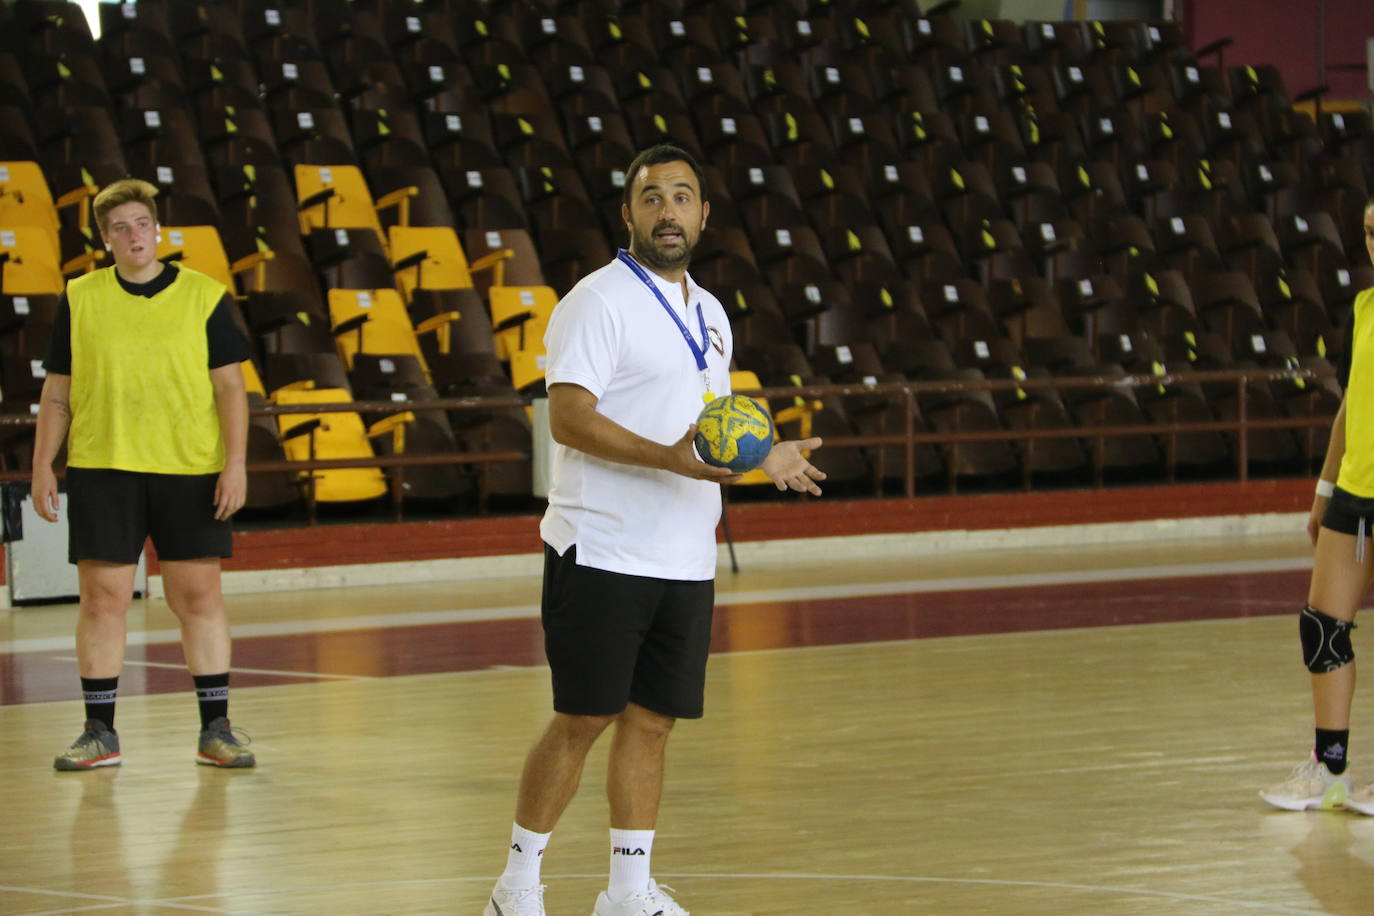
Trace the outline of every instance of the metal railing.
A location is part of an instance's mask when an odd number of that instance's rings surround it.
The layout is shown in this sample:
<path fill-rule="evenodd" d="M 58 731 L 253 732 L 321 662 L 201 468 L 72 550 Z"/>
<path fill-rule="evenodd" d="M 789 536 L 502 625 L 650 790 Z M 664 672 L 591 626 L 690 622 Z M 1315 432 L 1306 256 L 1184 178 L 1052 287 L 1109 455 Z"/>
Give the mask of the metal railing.
<path fill-rule="evenodd" d="M 1303 452 L 1309 464 L 1325 450 L 1316 448 L 1317 430 L 1328 430 L 1336 414 L 1311 412 L 1299 416 L 1250 418 L 1248 385 L 1259 382 L 1300 382 L 1305 386 L 1323 385 L 1335 372 L 1296 368 L 1166 372 L 1155 374 L 1060 376 L 1051 378 L 915 381 L 869 385 L 861 384 L 765 388 L 743 392 L 773 398 L 808 398 L 888 395 L 900 398 L 905 428 L 899 433 L 853 436 L 826 436 L 826 446 L 898 446 L 905 449 L 903 492 L 907 499 L 916 496 L 916 448 L 921 445 L 957 446 L 963 443 L 998 441 L 1014 443 L 1053 439 L 1075 439 L 1092 443 L 1095 485 L 1103 486 L 1103 441 L 1115 437 L 1148 436 L 1170 443 L 1186 433 L 1235 433 L 1235 478 L 1241 481 L 1248 480 L 1250 462 L 1249 431 L 1284 429 L 1307 430 Z M 924 396 L 965 394 L 969 392 L 1100 391 L 1107 395 L 1114 390 L 1195 385 L 1228 385 L 1235 385 L 1236 418 L 1201 421 L 1154 422 L 1129 425 L 1088 424 L 1065 427 L 1007 428 L 961 431 L 917 431 L 918 402 Z M 1171 446 L 1166 461 L 1168 479 L 1173 480 L 1176 469 Z M 946 487 L 953 493 L 957 486 L 952 476 Z"/>
<path fill-rule="evenodd" d="M 909 499 L 917 494 L 917 449 L 922 446 L 943 446 L 955 451 L 961 444 L 997 441 L 1028 444 L 1039 440 L 1076 439 L 1091 446 L 1095 485 L 1103 486 L 1103 443 L 1115 437 L 1147 436 L 1164 443 L 1170 480 L 1174 475 L 1172 443 L 1185 434 L 1222 433 L 1234 435 L 1235 479 L 1248 480 L 1250 467 L 1249 433 L 1261 430 L 1306 430 L 1303 455 L 1309 465 L 1319 456 L 1318 431 L 1329 429 L 1335 412 L 1314 412 L 1315 398 L 1304 398 L 1308 412 L 1288 417 L 1249 417 L 1249 386 L 1258 383 L 1324 386 L 1334 373 L 1301 368 L 1167 372 L 1156 374 L 1062 376 L 1046 378 L 920 381 L 769 387 L 737 392 L 768 398 L 776 407 L 785 401 L 814 402 L 837 397 L 843 402 L 886 400 L 877 409 L 900 408 L 902 427 L 899 431 L 864 435 L 826 436 L 826 446 L 878 449 L 873 465 L 875 494 L 882 494 L 886 470 L 883 454 L 895 446 L 904 456 L 900 474 L 903 494 Z M 968 430 L 964 431 L 928 431 L 917 427 L 922 399 L 980 392 L 991 393 L 1057 391 L 1091 397 L 1094 391 L 1110 396 L 1113 391 L 1164 388 L 1166 398 L 1172 386 L 1234 386 L 1235 418 L 1214 420 Z M 477 450 L 418 455 L 392 455 L 339 459 L 250 461 L 247 471 L 299 473 L 339 468 L 398 469 L 444 465 L 481 466 L 530 461 L 531 455 L 524 451 Z M 334 413 L 393 414 L 405 411 L 482 411 L 528 407 L 532 399 L 524 396 L 444 398 L 421 401 L 383 401 L 269 405 L 251 410 L 254 416 Z M 35 415 L 0 415 L 0 428 L 35 425 Z M 26 481 L 30 476 L 27 470 L 0 470 L 0 482 Z M 397 474 L 391 474 L 398 518 L 402 499 Z M 958 487 L 951 473 L 947 487 L 952 493 Z"/>

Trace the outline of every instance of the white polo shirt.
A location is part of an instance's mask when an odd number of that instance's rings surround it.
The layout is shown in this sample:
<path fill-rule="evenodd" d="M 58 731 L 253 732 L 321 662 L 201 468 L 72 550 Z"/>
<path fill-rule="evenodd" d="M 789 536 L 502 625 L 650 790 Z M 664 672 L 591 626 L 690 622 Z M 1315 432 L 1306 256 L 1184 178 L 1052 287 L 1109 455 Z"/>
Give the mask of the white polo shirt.
<path fill-rule="evenodd" d="M 677 443 L 704 407 L 705 386 L 695 358 L 679 328 L 652 293 L 627 265 L 617 259 L 585 277 L 555 306 L 546 334 L 546 384 L 573 383 L 597 396 L 597 411 L 630 431 L 663 445 Z M 613 462 L 555 443 L 548 508 L 541 524 L 541 537 L 561 555 L 576 544 L 578 564 L 619 573 L 698 582 L 716 577 L 715 529 L 721 513 L 720 485 L 660 470 Z M 700 345 L 701 335 L 696 306 L 700 304 L 707 329 L 706 357 L 712 391 L 716 397 L 730 394 L 729 371 L 733 337 L 720 301 L 687 278 L 689 304 L 684 303 L 681 287 L 645 270 Z"/>

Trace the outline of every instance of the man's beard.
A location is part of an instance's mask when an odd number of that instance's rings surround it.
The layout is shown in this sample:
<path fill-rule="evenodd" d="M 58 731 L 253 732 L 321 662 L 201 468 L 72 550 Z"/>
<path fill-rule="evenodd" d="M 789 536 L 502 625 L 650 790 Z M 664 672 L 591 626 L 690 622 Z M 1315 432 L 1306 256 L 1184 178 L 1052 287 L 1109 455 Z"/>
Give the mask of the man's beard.
<path fill-rule="evenodd" d="M 676 223 L 664 222 L 657 225 L 648 233 L 635 232 L 633 250 L 634 256 L 648 267 L 658 270 L 676 270 L 685 268 L 690 262 L 695 241 L 689 238 L 685 229 Z M 671 229 L 678 232 L 682 240 L 681 247 L 674 252 L 666 252 L 659 246 L 653 236 L 662 229 Z"/>

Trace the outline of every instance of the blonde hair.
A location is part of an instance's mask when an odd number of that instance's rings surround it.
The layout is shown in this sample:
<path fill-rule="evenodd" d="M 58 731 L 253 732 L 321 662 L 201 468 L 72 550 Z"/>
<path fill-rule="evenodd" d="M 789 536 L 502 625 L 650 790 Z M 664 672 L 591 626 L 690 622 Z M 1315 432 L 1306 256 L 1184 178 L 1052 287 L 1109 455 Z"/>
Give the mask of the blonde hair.
<path fill-rule="evenodd" d="M 154 199 L 160 190 L 154 185 L 141 179 L 129 178 L 115 181 L 100 191 L 94 199 L 92 206 L 98 228 L 103 236 L 108 229 L 108 214 L 114 209 L 127 203 L 136 202 L 144 204 L 148 209 L 150 214 L 156 220 L 156 208 Z"/>

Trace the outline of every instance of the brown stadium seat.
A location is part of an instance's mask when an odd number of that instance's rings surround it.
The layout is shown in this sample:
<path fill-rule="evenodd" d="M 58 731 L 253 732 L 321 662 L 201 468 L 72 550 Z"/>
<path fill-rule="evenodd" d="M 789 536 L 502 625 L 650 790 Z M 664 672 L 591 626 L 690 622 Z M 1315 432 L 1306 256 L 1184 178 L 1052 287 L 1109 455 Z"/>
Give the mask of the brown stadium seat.
<path fill-rule="evenodd" d="M 521 228 L 470 227 L 463 232 L 461 238 L 463 247 L 476 264 L 486 263 L 488 258 L 496 258 L 499 269 L 473 271 L 473 287 L 484 297 L 493 285 L 530 287 L 546 285 L 541 261 L 543 253 L 536 245 L 529 232 Z"/>
<path fill-rule="evenodd" d="M 291 473 L 276 471 L 256 471 L 248 473 L 248 489 L 245 509 L 267 512 L 279 512 L 299 503 L 301 496 Z M 281 442 L 277 422 L 272 416 L 250 416 L 246 452 L 248 463 L 280 461 L 287 459 Z M 261 391 L 248 390 L 247 397 L 250 412 L 266 406 L 267 400 Z M 253 379 L 258 378 L 254 370 Z"/>
<path fill-rule="evenodd" d="M 446 190 L 459 228 L 469 227 L 487 229 L 526 229 L 529 223 L 513 171 L 502 166 L 480 168 L 471 166 L 439 173 Z"/>
<path fill-rule="evenodd" d="M 1020 277 L 1001 278 L 993 281 L 989 293 L 989 306 L 1010 339 L 1018 344 L 1028 337 L 1066 336 L 1070 333 L 1062 312 L 1059 298 L 1052 282 L 1034 274 Z"/>
<path fill-rule="evenodd" d="M 1276 231 L 1287 263 L 1291 266 L 1304 268 L 1317 275 L 1348 265 L 1342 238 L 1333 218 L 1328 212 L 1303 212 L 1284 214 L 1276 223 Z"/>
<path fill-rule="evenodd" d="M 541 230 L 536 245 L 545 282 L 562 297 L 586 274 L 605 265 L 614 256 L 614 251 L 607 242 L 604 232 L 598 227 L 589 229 Z"/>
<path fill-rule="evenodd" d="M 1166 468 L 1172 477 L 1182 470 L 1185 474 L 1218 475 L 1230 471 L 1233 454 L 1226 436 L 1218 432 L 1184 432 L 1162 431 L 1159 437 L 1163 449 Z M 1208 422 L 1218 418 L 1199 386 L 1173 384 L 1161 394 L 1150 388 L 1141 389 L 1141 406 L 1147 417 L 1157 425 L 1194 422 Z"/>
<path fill-rule="evenodd" d="M 395 108 L 384 107 L 364 108 L 365 102 L 356 98 L 352 103 L 350 115 L 350 133 L 355 149 L 370 177 L 377 170 L 383 168 L 432 167 L 431 153 L 425 148 L 424 133 L 417 113 L 406 106 Z"/>
<path fill-rule="evenodd" d="M 404 386 L 397 383 L 394 387 L 372 386 L 357 389 L 358 396 L 366 400 L 389 400 L 404 411 L 373 425 L 369 430 L 369 436 L 378 455 L 433 456 L 454 455 L 461 450 L 444 410 L 424 409 L 425 402 L 437 398 L 433 390 L 423 386 Z M 469 466 L 454 464 L 425 464 L 391 468 L 388 473 L 392 480 L 393 498 L 406 503 L 417 501 L 453 508 L 465 508 L 468 500 L 475 496 L 476 484 Z M 385 357 L 364 357 L 377 372 L 378 377 L 394 373 L 396 361 Z"/>
<path fill-rule="evenodd" d="M 1003 212 L 996 185 L 992 178 L 990 170 L 981 162 L 973 160 L 953 161 L 934 173 L 932 184 L 933 191 L 948 224 L 952 227 L 961 227 L 969 222 L 988 217 L 1001 216 Z"/>
<path fill-rule="evenodd" d="M 921 300 L 926 313 L 942 339 L 950 342 L 970 338 L 985 338 L 999 335 L 997 321 L 987 301 L 987 292 L 981 284 L 969 278 L 961 278 L 923 284 L 920 289 Z"/>
<path fill-rule="evenodd" d="M 937 447 L 944 458 L 947 488 L 953 493 L 961 485 L 1004 485 L 1018 475 L 1018 465 L 1016 453 L 1007 441 L 993 439 L 941 444 Z M 970 390 L 962 392 L 937 393 L 920 396 L 917 401 L 932 431 L 946 433 L 989 432 L 1003 428 L 991 392 Z M 983 371 L 971 368 L 954 370 L 946 376 L 949 380 L 976 381 L 984 378 Z"/>
<path fill-rule="evenodd" d="M 1090 51 L 1081 27 L 1083 23 L 1070 21 L 1061 22 L 1027 21 L 1021 25 L 1023 33 L 1023 45 L 1036 59 L 1051 67 L 1084 60 Z"/>

